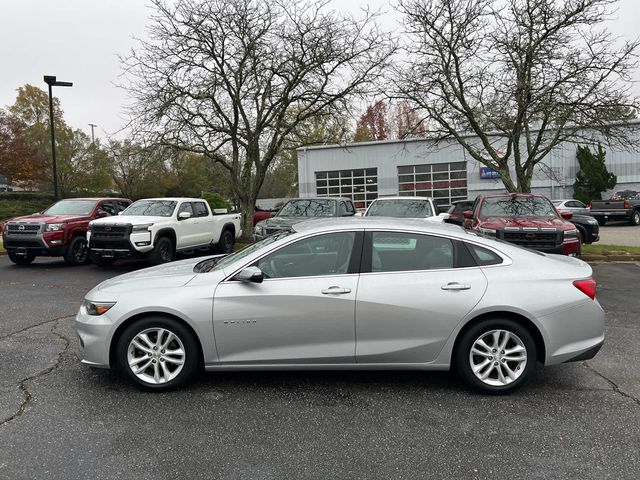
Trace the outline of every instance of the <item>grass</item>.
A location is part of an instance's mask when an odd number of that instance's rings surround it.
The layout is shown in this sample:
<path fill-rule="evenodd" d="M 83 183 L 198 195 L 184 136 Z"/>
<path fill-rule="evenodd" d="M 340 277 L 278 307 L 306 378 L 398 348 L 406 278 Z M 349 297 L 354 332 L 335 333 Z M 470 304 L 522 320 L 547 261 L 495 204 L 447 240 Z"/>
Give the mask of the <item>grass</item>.
<path fill-rule="evenodd" d="M 592 244 L 588 245 L 582 245 L 582 254 L 603 255 L 640 255 L 640 247 L 634 246 L 608 245 L 606 244 Z"/>

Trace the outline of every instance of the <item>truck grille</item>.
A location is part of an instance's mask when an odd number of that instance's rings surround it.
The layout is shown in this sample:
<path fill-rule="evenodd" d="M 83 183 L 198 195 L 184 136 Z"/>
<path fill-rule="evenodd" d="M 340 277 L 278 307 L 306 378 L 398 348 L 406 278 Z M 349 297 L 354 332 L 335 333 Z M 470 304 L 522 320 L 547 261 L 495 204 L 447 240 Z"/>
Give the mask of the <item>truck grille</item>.
<path fill-rule="evenodd" d="M 40 230 L 40 224 L 9 224 L 5 227 L 7 227 L 7 234 L 10 235 L 33 236 L 37 235 Z"/>
<path fill-rule="evenodd" d="M 130 235 L 132 229 L 132 225 L 94 225 L 91 229 L 91 233 L 92 239 L 97 237 L 107 239 L 117 239 L 127 237 Z"/>
<path fill-rule="evenodd" d="M 553 249 L 560 245 L 563 239 L 563 232 L 520 231 L 515 232 L 507 231 L 503 231 L 501 237 L 505 241 L 524 247 L 534 249 L 543 249 L 541 250 Z"/>

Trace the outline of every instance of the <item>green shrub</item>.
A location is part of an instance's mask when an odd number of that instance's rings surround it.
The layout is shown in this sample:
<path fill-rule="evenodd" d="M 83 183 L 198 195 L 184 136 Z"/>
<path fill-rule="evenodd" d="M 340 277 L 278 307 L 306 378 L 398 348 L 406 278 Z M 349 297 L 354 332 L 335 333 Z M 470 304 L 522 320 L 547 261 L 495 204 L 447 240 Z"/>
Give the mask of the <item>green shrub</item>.
<path fill-rule="evenodd" d="M 220 194 L 213 192 L 206 192 L 202 194 L 202 198 L 206 200 L 212 210 L 217 209 L 224 209 L 231 210 L 230 203 L 223 198 Z"/>
<path fill-rule="evenodd" d="M 19 200 L 11 199 L 5 199 L 4 197 L 0 197 L 0 222 L 13 217 L 32 214 L 43 210 L 53 203 L 52 198 L 35 198 Z"/>

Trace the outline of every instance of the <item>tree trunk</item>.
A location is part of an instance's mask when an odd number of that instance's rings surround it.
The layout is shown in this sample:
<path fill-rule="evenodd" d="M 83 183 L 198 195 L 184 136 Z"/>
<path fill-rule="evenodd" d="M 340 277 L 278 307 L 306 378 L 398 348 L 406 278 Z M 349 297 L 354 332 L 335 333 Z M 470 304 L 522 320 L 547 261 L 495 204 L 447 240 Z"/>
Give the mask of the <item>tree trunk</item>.
<path fill-rule="evenodd" d="M 254 196 L 250 194 L 239 196 L 239 203 L 241 214 L 241 221 L 242 235 L 241 240 L 244 242 L 253 242 L 253 235 L 254 231 L 253 220 L 254 211 L 256 198 L 249 198 Z"/>

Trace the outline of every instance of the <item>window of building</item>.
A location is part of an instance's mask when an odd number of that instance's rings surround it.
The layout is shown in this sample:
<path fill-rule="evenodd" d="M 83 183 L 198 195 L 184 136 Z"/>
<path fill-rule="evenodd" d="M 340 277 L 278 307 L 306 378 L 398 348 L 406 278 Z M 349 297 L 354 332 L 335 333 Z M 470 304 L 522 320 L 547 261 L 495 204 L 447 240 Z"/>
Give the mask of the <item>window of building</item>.
<path fill-rule="evenodd" d="M 467 181 L 466 162 L 453 162 L 449 163 L 398 166 L 398 176 L 399 196 L 422 196 L 433 197 L 437 205 L 449 205 L 456 200 L 463 200 L 467 198 Z"/>
<path fill-rule="evenodd" d="M 317 196 L 331 196 L 335 197 L 339 196 L 351 198 L 356 208 L 361 209 L 366 208 L 378 195 L 378 185 L 377 168 L 370 168 L 366 169 L 361 169 L 326 171 L 316 172 L 316 192 Z"/>

